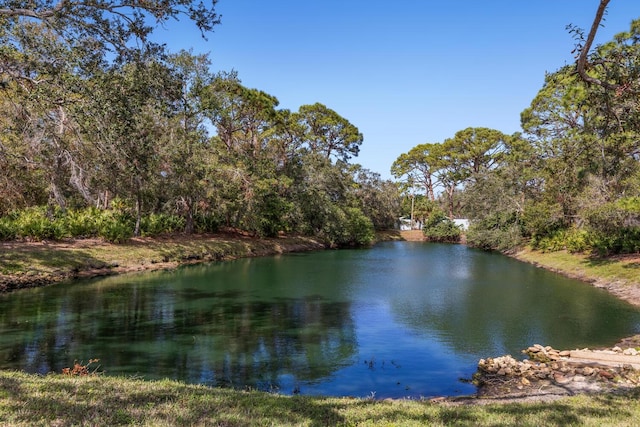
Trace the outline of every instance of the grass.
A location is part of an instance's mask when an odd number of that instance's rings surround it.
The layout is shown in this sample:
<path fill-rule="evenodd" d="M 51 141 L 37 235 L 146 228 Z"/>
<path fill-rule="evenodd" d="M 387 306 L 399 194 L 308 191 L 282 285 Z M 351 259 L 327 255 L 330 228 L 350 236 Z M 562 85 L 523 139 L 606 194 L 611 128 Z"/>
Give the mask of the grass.
<path fill-rule="evenodd" d="M 235 235 L 186 235 L 179 234 L 160 238 L 137 238 L 121 244 L 111 244 L 98 239 L 85 240 L 33 242 L 0 242 L 0 289 L 10 290 L 35 284 L 46 284 L 85 275 L 95 275 L 97 269 L 102 274 L 107 274 L 150 269 L 171 268 L 184 263 L 223 260 L 280 253 L 301 250 L 320 249 L 324 247 L 321 242 L 302 237 L 286 237 L 267 239 L 256 239 Z"/>
<path fill-rule="evenodd" d="M 635 426 L 640 418 L 640 389 L 626 394 L 577 396 L 544 403 L 516 403 L 472 405 L 403 400 L 376 401 L 368 399 L 285 396 L 252 391 L 245 392 L 191 385 L 167 380 L 159 381 L 147 381 L 98 375 L 78 377 L 57 374 L 42 376 L 0 371 L 0 425 L 11 426 L 129 425 L 146 426 L 188 425 L 193 426 L 422 426 L 468 425 L 481 426 L 515 425 L 522 426 Z"/>
<path fill-rule="evenodd" d="M 626 285 L 640 285 L 640 256 L 636 255 L 622 256 L 607 258 L 601 258 L 580 254 L 572 254 L 565 251 L 549 252 L 534 251 L 530 249 L 524 249 L 516 254 L 517 258 L 551 270 L 557 271 L 573 277 L 588 281 L 615 282 Z"/>

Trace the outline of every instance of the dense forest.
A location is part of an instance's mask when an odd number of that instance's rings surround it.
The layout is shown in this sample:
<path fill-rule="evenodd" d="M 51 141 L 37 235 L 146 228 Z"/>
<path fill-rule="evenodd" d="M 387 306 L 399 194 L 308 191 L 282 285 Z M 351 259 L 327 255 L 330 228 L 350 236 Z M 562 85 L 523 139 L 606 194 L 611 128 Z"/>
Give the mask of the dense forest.
<path fill-rule="evenodd" d="M 450 221 L 457 216 L 471 219 L 466 242 L 480 248 L 508 250 L 526 242 L 542 250 L 564 249 L 605 254 L 640 251 L 640 20 L 609 42 L 592 49 L 594 29 L 587 34 L 575 26 L 568 29 L 576 38 L 576 62 L 547 75 L 544 85 L 521 116 L 522 132 L 510 136 L 489 128 L 465 128 L 446 140 L 422 144 L 399 156 L 390 169 L 398 182 L 391 182 L 353 162 L 364 139 L 357 127 L 331 108 L 312 100 L 295 111 L 279 108 L 276 96 L 245 86 L 235 72 L 212 72 L 209 56 L 186 51 L 169 52 L 164 45 L 150 41 L 155 27 L 172 18 L 190 19 L 204 36 L 220 23 L 213 0 L 208 6 L 185 0 L 108 3 L 87 0 L 79 2 L 8 1 L 0 14 L 0 239 L 32 238 L 99 237 L 118 243 L 136 235 L 154 235 L 167 232 L 213 232 L 226 227 L 259 236 L 274 236 L 284 232 L 317 236 L 336 246 L 370 244 L 376 229 L 393 228 L 400 214 L 420 219 L 429 240 L 458 241 L 461 231 Z M 603 1 L 594 24 L 599 24 L 608 1 Z"/>
<path fill-rule="evenodd" d="M 209 56 L 185 51 L 174 53 L 149 39 L 154 25 L 175 18 L 190 18 L 205 35 L 219 23 L 214 0 L 209 8 L 185 0 L 109 3 L 88 0 L 83 2 L 10 2 L 9 8 L 0 10 L 0 202 L 0 239 L 99 236 L 117 243 L 135 235 L 153 235 L 165 232 L 215 232 L 223 226 L 259 236 L 274 236 L 281 232 L 316 235 L 337 246 L 367 244 L 373 240 L 375 228 L 393 228 L 399 209 L 398 186 L 349 161 L 357 155 L 364 138 L 357 127 L 328 107 L 317 102 L 301 106 L 297 112 L 279 108 L 276 96 L 243 85 L 235 72 L 212 72 Z"/>
<path fill-rule="evenodd" d="M 545 83 L 527 109 L 521 113 L 522 132 L 512 135 L 485 128 L 470 128 L 462 130 L 443 142 L 422 144 L 399 156 L 393 164 L 392 172 L 403 184 L 407 199 L 414 198 L 414 216 L 425 221 L 425 234 L 435 240 L 458 240 L 460 232 L 449 219 L 456 217 L 468 217 L 472 223 L 466 237 L 469 244 L 482 248 L 508 250 L 528 241 L 536 249 L 607 254 L 640 252 L 640 20 L 632 21 L 630 30 L 616 35 L 613 40 L 589 51 L 595 29 L 587 36 L 579 28 L 569 27 L 576 40 L 577 61 L 546 76 Z M 598 27 L 600 14 L 593 26 Z"/>

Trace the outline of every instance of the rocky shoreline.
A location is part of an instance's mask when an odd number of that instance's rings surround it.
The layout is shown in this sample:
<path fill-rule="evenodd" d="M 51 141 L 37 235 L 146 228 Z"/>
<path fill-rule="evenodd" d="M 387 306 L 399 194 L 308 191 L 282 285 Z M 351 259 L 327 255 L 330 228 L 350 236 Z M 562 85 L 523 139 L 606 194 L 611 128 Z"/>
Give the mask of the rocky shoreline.
<path fill-rule="evenodd" d="M 597 393 L 629 390 L 640 386 L 640 335 L 625 339 L 612 348 L 600 349 L 559 350 L 536 344 L 522 351 L 528 357 L 520 361 L 509 355 L 493 358 L 481 359 L 478 364 L 478 370 L 474 377 L 474 382 L 478 387 L 477 399 L 519 399 L 534 400 L 555 398 L 583 393 Z"/>

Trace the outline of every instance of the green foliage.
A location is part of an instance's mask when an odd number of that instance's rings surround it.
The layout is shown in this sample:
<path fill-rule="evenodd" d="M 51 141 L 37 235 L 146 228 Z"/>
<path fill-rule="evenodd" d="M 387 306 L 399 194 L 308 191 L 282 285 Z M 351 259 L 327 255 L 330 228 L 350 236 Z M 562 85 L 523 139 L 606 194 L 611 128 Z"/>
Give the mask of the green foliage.
<path fill-rule="evenodd" d="M 593 248 L 588 231 L 582 228 L 573 227 L 566 232 L 565 241 L 565 246 L 567 251 L 571 253 L 586 253 L 590 252 Z"/>
<path fill-rule="evenodd" d="M 467 243 L 470 246 L 488 250 L 508 251 L 520 245 L 523 239 L 520 225 L 515 215 L 494 215 L 485 217 L 481 220 L 472 222 L 466 233 Z"/>
<path fill-rule="evenodd" d="M 615 202 L 615 206 L 622 211 L 630 215 L 640 215 L 640 197 L 626 197 L 620 199 Z"/>
<path fill-rule="evenodd" d="M 593 80 L 588 84 L 575 70 L 575 66 L 568 65 L 546 76 L 544 85 L 521 116 L 524 135 L 516 135 L 501 142 L 505 149 L 494 158 L 498 162 L 485 170 L 482 176 L 467 173 L 474 163 L 473 148 L 465 156 L 454 151 L 449 157 L 457 160 L 470 178 L 465 184 L 463 207 L 474 224 L 467 234 L 468 243 L 482 247 L 508 247 L 512 237 L 515 244 L 519 227 L 524 237 L 530 237 L 532 247 L 545 251 L 595 252 L 609 254 L 639 251 L 638 230 L 640 223 L 640 165 L 637 155 L 637 143 L 640 133 L 640 105 L 638 101 L 640 68 L 640 21 L 633 21 L 630 31 L 616 35 L 614 40 L 595 49 L 589 56 L 589 75 Z M 510 212 L 516 214 L 517 222 L 513 227 L 499 219 Z"/>
<path fill-rule="evenodd" d="M 520 231 L 520 227 L 514 224 L 506 228 L 481 228 L 480 224 L 476 224 L 471 226 L 467 232 L 467 245 L 487 250 L 508 251 L 518 246 L 522 241 L 522 237 Z"/>
<path fill-rule="evenodd" d="M 522 217 L 523 222 L 526 235 L 531 236 L 534 240 L 539 239 L 552 234 L 556 231 L 565 227 L 563 214 L 561 206 L 557 204 L 544 202 L 535 202 L 531 201 L 526 204 Z"/>
<path fill-rule="evenodd" d="M 566 248 L 566 240 L 567 232 L 564 228 L 559 230 L 555 230 L 543 236 L 537 236 L 532 238 L 530 242 L 531 247 L 535 249 L 539 250 L 543 252 L 555 252 L 567 249 Z"/>
<path fill-rule="evenodd" d="M 589 242 L 591 247 L 600 255 L 608 255 L 624 253 L 636 253 L 640 252 L 640 227 L 626 227 L 619 229 L 615 234 L 608 234 L 596 231 L 589 232 Z"/>
<path fill-rule="evenodd" d="M 165 233 L 172 233 L 182 231 L 185 225 L 185 219 L 179 216 L 160 213 L 152 213 L 141 218 L 141 231 L 143 236 L 154 236 Z"/>
<path fill-rule="evenodd" d="M 340 247 L 349 247 L 366 246 L 372 243 L 375 238 L 375 230 L 370 219 L 363 214 L 359 208 L 349 208 L 343 209 L 337 206 L 330 206 L 326 220 L 322 228 L 318 234 L 323 239 L 335 246 Z"/>
<path fill-rule="evenodd" d="M 47 207 L 32 207 L 19 211 L 16 215 L 14 221 L 18 237 L 37 240 L 56 239 L 60 239 L 64 237 L 65 233 L 63 221 L 49 213 Z"/>
<path fill-rule="evenodd" d="M 260 180 L 256 186 L 256 202 L 252 213 L 251 211 L 253 227 L 249 227 L 250 230 L 256 232 L 261 236 L 273 237 L 278 235 L 279 232 L 285 232 L 289 230 L 290 226 L 288 220 L 289 215 L 293 208 L 292 203 L 283 196 L 290 183 L 289 180 L 284 180 L 268 179 L 270 180 Z"/>
<path fill-rule="evenodd" d="M 217 232 L 220 228 L 223 223 L 222 219 L 214 213 L 204 212 L 206 213 L 198 213 L 194 216 L 195 228 L 196 232 L 201 233 L 210 233 Z"/>
<path fill-rule="evenodd" d="M 441 209 L 435 208 L 431 213 L 423 225 L 423 233 L 427 240 L 435 242 L 443 242 L 454 243 L 459 242 L 462 234 L 461 230 L 454 222 L 449 219 Z"/>
<path fill-rule="evenodd" d="M 430 200 L 425 196 L 420 194 L 404 197 L 401 201 L 401 206 L 400 215 L 397 215 L 396 219 L 401 216 L 403 216 L 410 219 L 412 212 L 414 220 L 419 220 L 423 222 L 426 220 L 434 209 L 438 209 L 438 202 Z"/>
<path fill-rule="evenodd" d="M 472 223 L 466 233 L 467 243 L 468 245 L 488 250 L 508 251 L 522 244 L 523 236 L 521 210 L 523 196 L 518 184 L 522 176 L 521 170 L 511 163 L 511 156 L 507 156 L 509 162 L 501 168 L 499 172 L 476 174 L 475 181 L 467 185 L 461 195 L 460 200 L 463 206 L 463 211 Z"/>
<path fill-rule="evenodd" d="M 18 231 L 17 226 L 13 220 L 7 217 L 0 217 L 0 240 L 12 240 L 18 237 Z"/>
<path fill-rule="evenodd" d="M 607 255 L 623 253 L 636 253 L 640 251 L 640 227 L 624 227 L 614 230 L 604 231 L 588 227 L 584 228 L 573 227 L 568 229 L 559 229 L 550 234 L 537 238 L 532 238 L 530 244 L 532 248 L 545 252 L 555 252 L 565 250 L 571 253 L 589 253 L 594 252 L 600 255 Z"/>
<path fill-rule="evenodd" d="M 375 230 L 372 221 L 366 216 L 362 212 L 359 208 L 350 207 L 345 209 L 347 238 L 346 244 L 352 246 L 366 246 L 371 244 L 375 238 Z"/>
<path fill-rule="evenodd" d="M 313 153 L 320 154 L 328 159 L 334 157 L 346 163 L 353 156 L 357 156 L 359 152 L 359 148 L 363 141 L 363 136 L 358 129 L 346 119 L 333 110 L 320 103 L 316 103 L 312 105 L 304 105 L 300 107 L 296 117 L 304 132 L 304 137 L 308 144 L 309 148 Z"/>
<path fill-rule="evenodd" d="M 67 236 L 76 238 L 91 237 L 95 237 L 99 235 L 100 226 L 99 228 L 100 217 L 104 214 L 96 208 L 91 208 L 76 210 L 67 210 L 62 218 Z"/>
<path fill-rule="evenodd" d="M 104 211 L 98 221 L 98 236 L 109 242 L 116 243 L 124 243 L 133 237 L 134 223 L 133 219 L 129 216 L 120 212 L 110 211 Z"/>
<path fill-rule="evenodd" d="M 312 220 L 312 224 L 318 228 L 314 231 L 310 230 L 306 230 L 306 234 L 314 234 L 316 235 L 333 246 L 340 246 L 345 239 L 346 241 L 344 225 L 346 218 L 344 211 L 329 203 L 327 205 L 323 206 L 321 210 L 317 210 L 314 216 L 306 218 Z M 313 213 L 312 209 L 308 214 Z"/>
<path fill-rule="evenodd" d="M 584 214 L 589 237 L 589 242 L 593 249 L 602 255 L 622 253 L 634 253 L 640 251 L 640 198 L 636 197 L 623 198 L 616 201 L 594 206 L 586 210 Z"/>
<path fill-rule="evenodd" d="M 10 215 L 0 218 L 0 240 L 6 240 L 21 238 L 40 240 L 48 239 L 55 240 L 66 238 L 81 238 L 100 237 L 110 242 L 121 243 L 126 241 L 133 236 L 134 219 L 123 206 L 116 202 L 117 209 L 102 210 L 94 208 L 75 210 L 69 209 L 65 211 L 56 210 L 52 213 L 45 207 L 34 207 L 15 212 Z M 142 228 L 145 235 L 155 235 L 180 231 L 184 228 L 184 218 L 175 215 L 161 214 L 150 214 L 142 218 Z M 214 215 L 197 217 L 198 227 L 203 231 L 216 231 L 219 226 L 219 222 Z"/>
<path fill-rule="evenodd" d="M 297 112 L 278 109 L 278 98 L 258 89 L 245 87 L 234 72 L 212 75 L 208 57 L 187 52 L 167 56 L 163 47 L 150 41 L 153 24 L 185 15 L 206 32 L 218 23 L 214 2 L 206 6 L 174 1 L 133 4 L 86 5 L 80 8 L 72 4 L 61 14 L 52 12 L 50 2 L 38 0 L 27 5 L 8 4 L 0 13 L 0 45 L 7 64 L 0 107 L 1 146 L 0 181 L 11 184 L 0 190 L 0 216 L 18 209 L 19 217 L 4 221 L 0 238 L 58 239 L 68 237 L 99 237 L 116 242 L 125 241 L 133 235 L 155 235 L 178 230 L 212 232 L 223 224 L 262 236 L 274 236 L 281 232 L 323 235 L 338 245 L 365 245 L 371 240 L 368 219 L 378 228 L 389 228 L 398 216 L 398 186 L 348 162 L 358 154 L 364 138 L 358 128 L 330 108 L 318 102 L 301 106 Z M 24 207 L 50 205 L 46 213 L 19 211 Z M 157 18 L 146 23 L 147 12 Z M 125 15 L 112 14 L 115 9 L 125 11 Z"/>
<path fill-rule="evenodd" d="M 352 168 L 354 172 L 354 183 L 350 192 L 352 203 L 360 208 L 365 215 L 372 221 L 376 230 L 386 230 L 393 229 L 398 219 L 401 215 L 401 197 L 398 185 L 390 181 L 383 181 L 379 174 L 372 172 L 357 165 Z"/>

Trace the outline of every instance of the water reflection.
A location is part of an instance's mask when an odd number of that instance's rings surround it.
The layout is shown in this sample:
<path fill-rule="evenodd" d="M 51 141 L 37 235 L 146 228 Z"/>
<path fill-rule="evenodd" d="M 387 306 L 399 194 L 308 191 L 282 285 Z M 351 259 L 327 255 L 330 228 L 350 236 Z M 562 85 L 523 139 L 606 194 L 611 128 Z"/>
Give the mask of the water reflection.
<path fill-rule="evenodd" d="M 639 326 L 638 309 L 613 298 L 605 292 L 497 254 L 478 253 L 462 246 L 433 245 L 433 250 L 422 264 L 413 264 L 422 270 L 421 280 L 405 284 L 413 289 L 409 292 L 395 293 L 391 304 L 399 320 L 418 331 L 438 331 L 439 337 L 461 353 L 492 354 L 516 353 L 535 342 L 565 348 L 610 345 L 626 331 L 633 333 Z M 419 292 L 421 287 L 428 288 L 429 292 Z"/>
<path fill-rule="evenodd" d="M 331 374 L 335 368 L 346 364 L 356 351 L 353 323 L 350 316 L 350 303 L 329 302 L 318 296 L 299 298 L 280 298 L 263 302 L 247 298 L 247 292 L 224 290 L 218 292 L 166 286 L 164 277 L 145 283 L 124 283 L 118 287 L 68 286 L 54 298 L 42 298 L 43 290 L 17 304 L 3 303 L 0 358 L 3 368 L 18 367 L 33 372 L 59 371 L 77 356 L 99 357 L 110 373 L 127 374 L 143 374 L 148 378 L 169 377 L 218 385 L 265 388 L 279 387 L 280 375 L 294 374 L 301 381 L 316 381 Z"/>
<path fill-rule="evenodd" d="M 458 380 L 473 374 L 478 358 L 507 353 L 517 355 L 519 350 L 535 342 L 567 348 L 609 344 L 617 338 L 637 332 L 640 321 L 638 310 L 586 285 L 563 278 L 504 257 L 476 251 L 460 246 L 395 242 L 379 245 L 370 250 L 332 251 L 197 266 L 169 272 L 106 278 L 0 296 L 0 368 L 44 373 L 59 370 L 75 362 L 97 357 L 108 374 L 138 375 L 147 378 L 171 378 L 212 385 L 315 394 L 396 397 L 472 393 L 473 387 Z"/>

